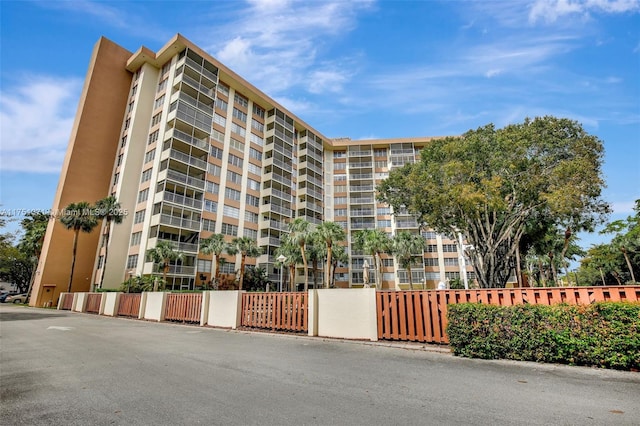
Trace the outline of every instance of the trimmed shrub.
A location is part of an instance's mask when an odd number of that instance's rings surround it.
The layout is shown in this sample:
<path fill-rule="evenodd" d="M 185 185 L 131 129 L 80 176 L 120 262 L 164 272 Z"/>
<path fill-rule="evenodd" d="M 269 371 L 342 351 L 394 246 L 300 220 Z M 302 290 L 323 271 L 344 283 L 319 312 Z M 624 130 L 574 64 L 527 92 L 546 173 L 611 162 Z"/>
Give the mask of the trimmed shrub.
<path fill-rule="evenodd" d="M 588 305 L 529 305 L 501 306 L 466 303 L 449 305 L 447 334 L 454 354 L 460 356 L 490 359 L 506 359 L 594 366 L 618 369 L 640 369 L 640 303 L 604 302 Z"/>

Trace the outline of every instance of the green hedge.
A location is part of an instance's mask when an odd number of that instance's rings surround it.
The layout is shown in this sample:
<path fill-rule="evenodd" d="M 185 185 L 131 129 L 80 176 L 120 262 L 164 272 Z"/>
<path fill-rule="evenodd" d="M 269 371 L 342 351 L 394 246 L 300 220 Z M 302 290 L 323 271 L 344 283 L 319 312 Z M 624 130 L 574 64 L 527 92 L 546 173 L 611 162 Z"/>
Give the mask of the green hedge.
<path fill-rule="evenodd" d="M 640 303 L 603 302 L 589 305 L 571 305 L 563 304 L 550 306 L 540 305 L 497 306 L 468 303 L 449 305 L 447 332 L 454 355 L 488 359 L 506 359 L 594 366 L 618 369 L 640 369 Z"/>

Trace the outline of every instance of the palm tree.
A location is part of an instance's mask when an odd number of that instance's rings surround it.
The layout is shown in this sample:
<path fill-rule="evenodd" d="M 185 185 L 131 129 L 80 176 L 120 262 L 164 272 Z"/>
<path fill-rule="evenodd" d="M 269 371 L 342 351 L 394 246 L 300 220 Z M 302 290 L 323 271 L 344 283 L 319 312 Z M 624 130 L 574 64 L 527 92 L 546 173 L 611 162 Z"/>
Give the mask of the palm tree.
<path fill-rule="evenodd" d="M 150 259 L 162 269 L 164 283 L 167 284 L 167 274 L 169 271 L 171 261 L 180 261 L 184 258 L 184 254 L 180 251 L 176 249 L 175 245 L 169 241 L 158 241 L 155 247 L 147 250 L 146 256 Z M 157 280 L 154 284 L 153 291 L 157 291 L 158 287 Z"/>
<path fill-rule="evenodd" d="M 325 288 L 330 288 L 330 268 L 332 260 L 333 243 L 346 240 L 346 234 L 344 230 L 341 226 L 334 222 L 327 221 L 318 226 L 315 231 L 319 239 L 321 239 L 325 244 L 327 256 L 326 260 L 325 277 Z"/>
<path fill-rule="evenodd" d="M 411 265 L 412 261 L 418 254 L 422 254 L 425 244 L 425 239 L 419 234 L 415 234 L 405 231 L 401 231 L 393 237 L 391 251 L 396 256 L 401 267 L 406 268 L 409 280 L 410 288 L 413 291 L 413 284 L 411 274 Z"/>
<path fill-rule="evenodd" d="M 289 277 L 288 278 L 290 291 L 296 291 L 295 282 L 296 265 L 301 261 L 301 253 L 297 244 L 292 241 L 289 234 L 286 234 L 281 237 L 281 246 L 276 249 L 273 256 L 277 259 L 281 255 L 287 257 L 282 266 L 287 268 L 289 272 Z"/>
<path fill-rule="evenodd" d="M 240 253 L 241 257 L 241 263 L 238 289 L 242 290 L 245 267 L 246 257 L 256 258 L 262 253 L 260 248 L 257 245 L 256 241 L 248 237 L 238 237 L 233 239 L 231 243 L 227 248 L 227 252 L 232 255 Z"/>
<path fill-rule="evenodd" d="M 221 262 L 220 261 L 220 257 L 223 251 L 225 251 L 228 245 L 224 239 L 224 235 L 220 234 L 214 234 L 200 241 L 200 251 L 206 255 L 212 254 L 212 268 L 211 270 L 212 282 L 217 283 L 219 279 Z M 215 264 L 215 274 L 214 271 L 214 262 Z"/>
<path fill-rule="evenodd" d="M 98 222 L 97 218 L 91 205 L 88 202 L 82 201 L 81 202 L 69 204 L 62 213 L 59 220 L 65 227 L 65 228 L 74 232 L 73 246 L 72 251 L 72 260 L 67 292 L 71 292 L 73 276 L 75 267 L 78 239 L 79 233 L 84 232 L 89 233 L 97 226 Z"/>
<path fill-rule="evenodd" d="M 105 225 L 104 244 L 104 256 L 102 264 L 101 275 L 99 283 L 100 283 L 100 287 L 103 287 L 104 277 L 106 268 L 108 252 L 111 224 L 121 224 L 125 216 L 124 210 L 121 207 L 115 196 L 109 196 L 96 202 L 95 209 L 96 207 L 96 214 L 98 219 L 102 219 Z"/>
<path fill-rule="evenodd" d="M 355 233 L 353 244 L 355 249 L 362 250 L 367 254 L 373 256 L 374 268 L 376 272 L 376 288 L 381 289 L 381 274 L 382 266 L 381 253 L 388 251 L 391 245 L 391 240 L 385 232 L 379 229 L 367 229 Z"/>
<path fill-rule="evenodd" d="M 308 291 L 308 265 L 306 253 L 306 245 L 309 240 L 312 233 L 310 228 L 311 224 L 306 220 L 302 218 L 297 218 L 289 224 L 289 236 L 290 240 L 299 246 L 302 259 L 304 272 L 304 292 Z"/>
<path fill-rule="evenodd" d="M 331 277 L 331 287 L 335 287 L 335 275 L 338 264 L 341 263 L 345 264 L 349 262 L 349 256 L 347 252 L 345 247 L 341 245 L 338 245 L 333 248 L 332 255 L 332 263 L 331 268 L 332 266 Z"/>

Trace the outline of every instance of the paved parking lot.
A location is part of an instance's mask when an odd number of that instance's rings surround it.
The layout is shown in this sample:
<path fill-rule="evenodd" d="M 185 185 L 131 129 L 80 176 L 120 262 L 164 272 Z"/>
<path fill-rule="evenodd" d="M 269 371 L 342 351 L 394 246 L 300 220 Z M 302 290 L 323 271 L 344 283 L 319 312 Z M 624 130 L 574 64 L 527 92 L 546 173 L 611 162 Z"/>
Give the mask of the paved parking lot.
<path fill-rule="evenodd" d="M 0 305 L 1 358 L 0 373 L 1 396 L 0 423 L 10 425 L 62 424 L 67 425 L 146 425 L 209 424 L 232 425 L 258 424 L 269 425 L 333 424 L 337 425 L 474 424 L 577 424 L 637 424 L 640 417 L 640 373 L 515 362 L 468 360 L 437 352 L 295 336 L 284 336 L 155 323 L 16 306 Z"/>

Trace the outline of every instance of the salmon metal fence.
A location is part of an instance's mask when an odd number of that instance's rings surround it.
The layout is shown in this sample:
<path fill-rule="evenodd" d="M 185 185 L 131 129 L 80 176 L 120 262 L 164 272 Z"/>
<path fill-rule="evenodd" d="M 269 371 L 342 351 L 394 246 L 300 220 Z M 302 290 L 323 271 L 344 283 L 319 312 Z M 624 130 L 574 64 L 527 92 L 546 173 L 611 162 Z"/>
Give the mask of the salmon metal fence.
<path fill-rule="evenodd" d="M 165 320 L 170 321 L 174 321 L 194 323 L 199 323 L 200 321 L 202 305 L 202 293 L 168 293 L 166 297 Z"/>
<path fill-rule="evenodd" d="M 613 287 L 583 287 L 491 289 L 457 290 L 391 291 L 376 291 L 378 339 L 411 341 L 431 343 L 449 343 L 446 333 L 447 319 L 447 305 L 468 302 L 508 306 L 520 304 L 538 304 L 551 305 L 560 303 L 579 304 L 588 304 L 605 301 L 624 301 L 635 302 L 640 301 L 640 286 L 617 286 Z"/>
<path fill-rule="evenodd" d="M 284 331 L 305 332 L 308 330 L 308 298 L 307 293 L 299 292 L 273 292 L 269 293 L 244 293 L 242 296 L 242 303 L 241 326 Z"/>
<path fill-rule="evenodd" d="M 86 313 L 93 313 L 98 314 L 99 312 L 102 299 L 102 293 L 91 293 L 87 295 Z"/>
<path fill-rule="evenodd" d="M 119 298 L 117 313 L 118 316 L 132 317 L 137 318 L 139 315 L 142 294 L 138 293 L 131 293 L 129 294 L 121 294 Z"/>

